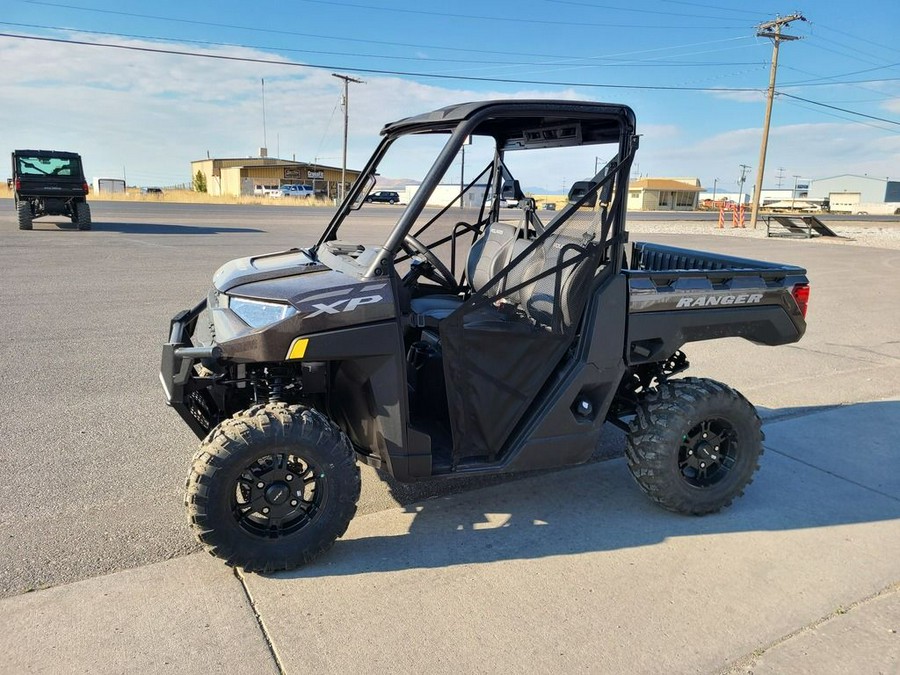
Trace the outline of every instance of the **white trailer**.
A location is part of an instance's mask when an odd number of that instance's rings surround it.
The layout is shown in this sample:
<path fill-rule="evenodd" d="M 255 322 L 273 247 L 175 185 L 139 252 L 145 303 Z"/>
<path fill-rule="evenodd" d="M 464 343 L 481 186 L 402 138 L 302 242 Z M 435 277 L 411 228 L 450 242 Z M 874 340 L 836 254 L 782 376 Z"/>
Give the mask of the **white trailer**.
<path fill-rule="evenodd" d="M 900 203 L 896 202 L 873 202 L 868 203 L 857 203 L 851 207 L 850 213 L 854 215 L 900 215 Z"/>
<path fill-rule="evenodd" d="M 124 194 L 126 191 L 125 179 L 109 178 L 102 178 L 94 177 L 92 185 L 94 195 L 95 194 Z"/>

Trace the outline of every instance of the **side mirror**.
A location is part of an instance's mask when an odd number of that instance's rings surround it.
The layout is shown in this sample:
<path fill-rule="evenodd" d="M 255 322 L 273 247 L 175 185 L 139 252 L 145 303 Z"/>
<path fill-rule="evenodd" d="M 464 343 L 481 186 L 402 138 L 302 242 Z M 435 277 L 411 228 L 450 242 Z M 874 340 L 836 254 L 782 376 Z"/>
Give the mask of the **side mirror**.
<path fill-rule="evenodd" d="M 362 205 L 376 183 L 376 179 L 374 175 L 368 175 L 362 188 L 357 194 L 355 199 L 350 206 L 350 210 L 356 210 L 360 209 Z"/>
<path fill-rule="evenodd" d="M 568 203 L 574 204 L 584 197 L 587 193 L 595 188 L 597 183 L 590 181 L 579 181 L 574 183 L 568 194 Z M 597 196 L 595 192 L 580 206 L 593 208 L 596 204 L 597 200 Z"/>
<path fill-rule="evenodd" d="M 507 200 L 513 200 L 517 201 L 525 198 L 524 194 L 521 190 L 520 185 L 518 180 L 513 180 L 509 181 L 505 181 L 501 190 L 501 198 Z"/>

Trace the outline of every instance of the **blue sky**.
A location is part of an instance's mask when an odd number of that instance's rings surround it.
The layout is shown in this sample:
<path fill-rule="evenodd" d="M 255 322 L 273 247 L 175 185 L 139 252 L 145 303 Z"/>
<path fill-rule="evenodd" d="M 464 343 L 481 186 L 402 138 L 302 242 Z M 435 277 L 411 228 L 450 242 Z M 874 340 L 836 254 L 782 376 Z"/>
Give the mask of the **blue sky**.
<path fill-rule="evenodd" d="M 467 99 L 533 96 L 604 100 L 629 104 L 635 109 L 642 140 L 636 170 L 645 176 L 698 176 L 706 187 L 718 178 L 719 190 L 735 188 L 741 164 L 752 165 L 750 185 L 756 171 L 772 42 L 755 36 L 757 23 L 800 10 L 809 22 L 794 22 L 786 32 L 804 39 L 782 44 L 777 90 L 764 186 L 791 185 L 797 175 L 807 179 L 848 172 L 900 178 L 900 47 L 896 42 L 900 3 L 886 0 L 849 3 L 820 0 L 808 7 L 720 0 L 652 0 L 632 4 L 618 0 L 442 1 L 432 0 L 293 0 L 284 3 L 63 0 L 59 2 L 5 0 L 0 33 L 253 59 L 256 63 L 0 37 L 0 92 L 4 101 L 17 101 L 0 109 L 0 137 L 5 147 L 51 147 L 82 152 L 89 175 L 123 175 L 136 185 L 166 185 L 189 180 L 189 161 L 207 156 L 251 156 L 266 141 L 270 154 L 339 166 L 341 146 L 340 82 L 330 74 L 341 71 L 366 81 L 350 87 L 350 166 L 360 166 L 376 143 L 378 130 L 387 121 Z M 265 78 L 266 124 L 264 135 L 260 79 Z M 419 167 L 397 167 L 400 172 L 413 178 Z"/>

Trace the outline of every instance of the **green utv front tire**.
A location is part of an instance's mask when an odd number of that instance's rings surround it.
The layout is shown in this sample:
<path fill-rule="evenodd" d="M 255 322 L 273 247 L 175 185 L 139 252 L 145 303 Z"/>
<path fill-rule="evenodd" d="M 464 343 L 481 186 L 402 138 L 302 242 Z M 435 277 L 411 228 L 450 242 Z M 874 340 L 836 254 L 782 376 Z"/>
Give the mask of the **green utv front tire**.
<path fill-rule="evenodd" d="M 687 514 L 700 515 L 719 511 L 741 495 L 757 469 L 759 459 L 763 452 L 761 423 L 754 407 L 738 392 L 719 382 L 698 378 L 685 378 L 666 382 L 648 392 L 639 405 L 626 440 L 626 455 L 629 468 L 642 490 L 654 501 L 666 509 Z"/>
<path fill-rule="evenodd" d="M 90 207 L 86 202 L 80 202 L 75 204 L 75 220 L 78 230 L 86 231 L 91 229 L 91 223 L 92 225 Z"/>
<path fill-rule="evenodd" d="M 16 205 L 17 212 L 18 230 L 33 230 L 33 220 L 30 203 L 27 201 L 19 201 Z"/>
<path fill-rule="evenodd" d="M 255 406 L 221 423 L 204 440 L 194 458 L 186 486 L 186 505 L 193 530 L 204 547 L 229 565 L 255 572 L 271 572 L 290 569 L 306 564 L 329 549 L 337 538 L 344 534 L 355 512 L 360 493 L 360 474 L 352 447 L 346 435 L 316 410 L 282 403 Z"/>

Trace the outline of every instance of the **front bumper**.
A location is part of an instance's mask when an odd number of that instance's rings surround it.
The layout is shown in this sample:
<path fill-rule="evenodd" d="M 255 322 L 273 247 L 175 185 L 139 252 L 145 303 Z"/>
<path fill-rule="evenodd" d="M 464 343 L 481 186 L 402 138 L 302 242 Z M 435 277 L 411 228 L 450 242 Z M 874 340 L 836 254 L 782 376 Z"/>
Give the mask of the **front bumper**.
<path fill-rule="evenodd" d="M 218 360 L 222 356 L 221 349 L 218 345 L 194 347 L 189 337 L 193 332 L 198 317 L 206 308 L 208 301 L 204 300 L 192 309 L 181 312 L 171 319 L 169 339 L 163 346 L 159 377 L 166 397 L 167 405 L 173 407 L 198 437 L 204 437 L 210 429 L 191 411 L 190 400 L 191 395 L 209 384 L 205 379 L 197 377 L 194 367 L 197 361 L 205 359 Z"/>

